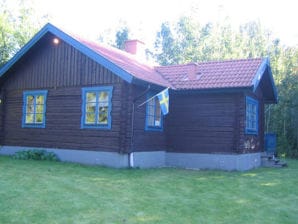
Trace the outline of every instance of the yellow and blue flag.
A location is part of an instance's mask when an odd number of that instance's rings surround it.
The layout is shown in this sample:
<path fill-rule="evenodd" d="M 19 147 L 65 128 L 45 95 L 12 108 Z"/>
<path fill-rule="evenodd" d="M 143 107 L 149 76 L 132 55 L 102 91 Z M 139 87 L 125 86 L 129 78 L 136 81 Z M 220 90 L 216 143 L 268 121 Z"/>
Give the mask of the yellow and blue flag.
<path fill-rule="evenodd" d="M 162 115 L 165 115 L 169 113 L 169 94 L 168 90 L 169 88 L 166 89 L 157 94 L 157 96 L 159 100 L 160 105 L 162 113 L 164 114 Z"/>

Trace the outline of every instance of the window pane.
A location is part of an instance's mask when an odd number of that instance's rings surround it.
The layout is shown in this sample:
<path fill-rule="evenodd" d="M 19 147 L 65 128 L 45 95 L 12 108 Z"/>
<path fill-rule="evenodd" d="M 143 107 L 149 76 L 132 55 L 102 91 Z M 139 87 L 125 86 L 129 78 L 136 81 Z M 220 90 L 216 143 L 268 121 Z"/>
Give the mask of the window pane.
<path fill-rule="evenodd" d="M 154 117 L 155 109 L 155 101 L 156 100 L 152 99 L 148 102 L 147 115 L 147 125 L 153 127 L 155 126 L 155 115 Z"/>
<path fill-rule="evenodd" d="M 87 103 L 86 106 L 86 111 L 87 113 L 92 112 L 90 113 L 95 113 L 96 107 L 96 103 Z"/>
<path fill-rule="evenodd" d="M 149 106 L 148 109 L 148 116 L 154 116 L 154 107 L 153 106 Z"/>
<path fill-rule="evenodd" d="M 252 104 L 251 105 L 252 109 L 252 113 L 256 113 L 256 105 Z"/>
<path fill-rule="evenodd" d="M 161 113 L 161 108 L 158 100 L 156 100 L 155 105 L 155 115 L 156 117 L 160 117 Z"/>
<path fill-rule="evenodd" d="M 108 107 L 108 102 L 99 102 L 98 104 L 99 108 L 104 107 Z"/>
<path fill-rule="evenodd" d="M 155 121 L 154 126 L 158 126 L 157 127 L 161 126 L 161 119 L 160 118 L 156 118 Z"/>
<path fill-rule="evenodd" d="M 154 99 L 153 99 L 149 101 L 148 104 L 148 116 L 153 116 L 154 118 L 154 113 L 155 103 Z"/>
<path fill-rule="evenodd" d="M 33 123 L 34 118 L 34 114 L 27 114 L 25 119 L 25 123 Z"/>
<path fill-rule="evenodd" d="M 108 92 L 103 91 L 98 93 L 100 94 L 98 95 L 99 97 L 98 101 L 101 102 L 99 101 L 103 101 L 107 102 L 108 100 Z"/>
<path fill-rule="evenodd" d="M 101 124 L 108 124 L 108 107 L 101 107 L 99 108 L 98 119 L 98 123 Z"/>
<path fill-rule="evenodd" d="M 254 121 L 252 121 L 251 129 L 252 127 L 252 129 L 256 129 L 256 122 Z"/>
<path fill-rule="evenodd" d="M 43 113 L 44 109 L 44 105 L 36 105 L 36 113 Z"/>
<path fill-rule="evenodd" d="M 44 102 L 44 96 L 42 95 L 38 95 L 36 99 L 36 104 L 42 104 L 43 106 Z"/>
<path fill-rule="evenodd" d="M 27 104 L 34 104 L 34 96 L 32 95 L 28 95 L 26 98 Z"/>
<path fill-rule="evenodd" d="M 36 113 L 35 119 L 36 119 L 35 123 L 43 123 L 44 116 L 43 115 L 43 114 L 38 113 L 37 115 Z"/>
<path fill-rule="evenodd" d="M 147 120 L 148 122 L 148 126 L 154 126 L 154 116 L 148 116 Z"/>
<path fill-rule="evenodd" d="M 26 98 L 26 113 L 34 113 L 34 96 L 30 95 L 29 94 Z"/>
<path fill-rule="evenodd" d="M 161 110 L 160 106 L 159 101 L 160 100 L 156 99 L 155 106 L 155 126 L 161 126 Z"/>
<path fill-rule="evenodd" d="M 86 113 L 85 122 L 87 124 L 95 124 L 95 113 Z"/>
<path fill-rule="evenodd" d="M 154 103 L 154 99 L 152 99 L 148 102 L 148 106 L 153 107 L 154 107 L 155 101 Z"/>
<path fill-rule="evenodd" d="M 26 114 L 30 113 L 34 113 L 34 104 L 27 104 L 26 107 Z"/>
<path fill-rule="evenodd" d="M 86 96 L 87 94 L 86 101 L 87 103 L 94 102 L 95 104 L 96 100 L 96 93 L 94 92 L 87 92 Z"/>

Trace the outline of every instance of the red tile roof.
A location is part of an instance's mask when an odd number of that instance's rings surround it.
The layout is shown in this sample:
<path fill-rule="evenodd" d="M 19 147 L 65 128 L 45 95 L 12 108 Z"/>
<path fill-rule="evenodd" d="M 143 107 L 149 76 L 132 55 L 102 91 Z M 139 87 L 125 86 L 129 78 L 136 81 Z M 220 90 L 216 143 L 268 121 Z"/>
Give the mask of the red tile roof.
<path fill-rule="evenodd" d="M 129 73 L 135 78 L 151 83 L 166 87 L 170 87 L 177 90 L 190 89 L 204 89 L 227 88 L 232 88 L 251 87 L 253 84 L 253 80 L 258 70 L 262 63 L 263 59 L 259 58 L 253 59 L 230 60 L 192 63 L 182 65 L 160 66 L 152 66 L 139 61 L 135 56 L 121 50 L 108 46 L 107 46 L 83 39 L 79 37 L 75 37 L 78 41 L 112 62 L 117 66 Z"/>
<path fill-rule="evenodd" d="M 259 68 L 262 63 L 263 59 L 259 58 L 255 59 L 227 60 L 221 61 L 217 61 L 194 63 L 187 64 L 183 65 L 163 66 L 156 67 L 156 70 L 160 72 L 163 76 L 166 79 L 170 82 L 175 89 L 203 89 L 226 88 L 232 88 L 251 87 L 253 84 L 253 80 Z"/>
<path fill-rule="evenodd" d="M 152 66 L 140 61 L 133 55 L 115 48 L 96 43 L 66 32 L 59 29 L 51 24 L 47 24 L 6 64 L 0 68 L 0 77 L 6 73 L 15 63 L 29 51 L 32 46 L 36 44 L 45 34 L 49 32 L 58 37 L 99 63 L 101 63 L 120 77 L 129 82 L 136 81 L 141 81 L 156 84 L 165 87 L 169 87 L 173 89 L 202 89 L 225 88 L 252 87 L 255 83 L 258 83 L 258 79 L 254 80 L 262 63 L 263 59 L 252 59 L 234 60 L 192 63 L 183 65 L 163 66 Z"/>

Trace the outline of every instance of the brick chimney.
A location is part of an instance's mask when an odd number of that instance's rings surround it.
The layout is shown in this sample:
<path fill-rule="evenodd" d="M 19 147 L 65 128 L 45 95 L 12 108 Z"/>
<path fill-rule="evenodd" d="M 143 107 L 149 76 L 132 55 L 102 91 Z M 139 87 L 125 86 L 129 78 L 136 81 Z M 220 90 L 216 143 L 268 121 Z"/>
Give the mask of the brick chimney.
<path fill-rule="evenodd" d="M 145 46 L 144 42 L 143 42 L 139 40 L 135 39 L 136 40 L 129 40 L 125 41 L 124 46 L 124 50 L 129 53 L 136 56 L 137 59 L 144 60 L 146 59 L 145 50 Z"/>
<path fill-rule="evenodd" d="M 192 62 L 192 63 L 187 64 L 187 75 L 189 80 L 196 80 L 200 79 L 202 74 L 201 73 L 200 71 L 199 73 L 199 68 L 197 63 Z"/>

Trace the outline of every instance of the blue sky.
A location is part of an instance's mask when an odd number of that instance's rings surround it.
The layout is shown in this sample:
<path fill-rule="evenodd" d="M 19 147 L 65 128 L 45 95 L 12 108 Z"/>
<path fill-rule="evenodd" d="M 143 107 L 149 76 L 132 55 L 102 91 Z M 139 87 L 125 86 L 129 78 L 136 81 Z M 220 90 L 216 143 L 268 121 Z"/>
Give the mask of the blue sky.
<path fill-rule="evenodd" d="M 298 15 L 297 11 L 298 1 L 292 0 L 281 0 L 269 1 L 253 0 L 247 1 L 227 0 L 163 0 L 122 0 L 58 0 L 36 0 L 38 12 L 49 15 L 53 24 L 67 29 L 93 39 L 97 38 L 110 30 L 112 32 L 124 24 L 128 26 L 132 32 L 133 38 L 151 41 L 160 27 L 161 22 L 166 21 L 172 21 L 184 14 L 188 14 L 192 11 L 196 11 L 196 17 L 201 23 L 212 22 L 216 21 L 228 16 L 234 26 L 253 20 L 259 19 L 264 26 L 272 31 L 274 36 L 280 38 L 283 44 L 290 45 L 298 45 L 298 29 L 297 27 Z"/>

